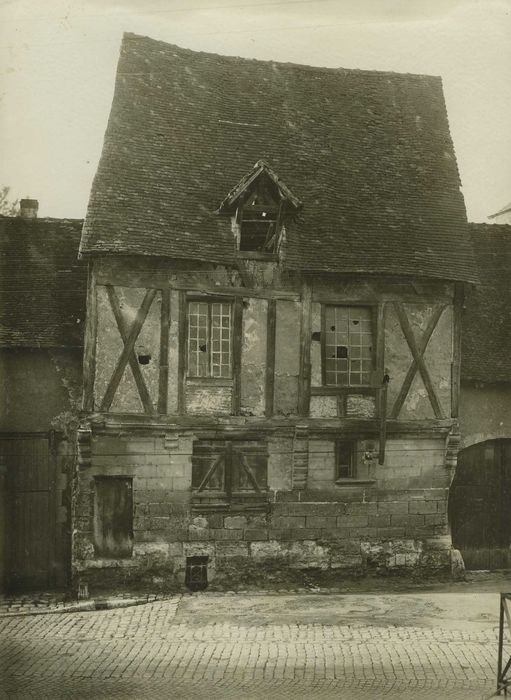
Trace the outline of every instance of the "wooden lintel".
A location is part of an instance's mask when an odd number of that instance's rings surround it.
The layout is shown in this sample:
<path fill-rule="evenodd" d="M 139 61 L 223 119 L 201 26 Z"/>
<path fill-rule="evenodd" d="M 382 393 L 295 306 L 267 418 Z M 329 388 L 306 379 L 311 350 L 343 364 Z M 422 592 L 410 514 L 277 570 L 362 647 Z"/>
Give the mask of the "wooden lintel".
<path fill-rule="evenodd" d="M 229 287 L 209 285 L 183 285 L 173 284 L 171 288 L 181 291 L 187 292 L 191 295 L 218 296 L 224 296 L 248 298 L 273 299 L 296 301 L 300 301 L 300 294 L 292 291 L 261 288 L 255 287 Z"/>

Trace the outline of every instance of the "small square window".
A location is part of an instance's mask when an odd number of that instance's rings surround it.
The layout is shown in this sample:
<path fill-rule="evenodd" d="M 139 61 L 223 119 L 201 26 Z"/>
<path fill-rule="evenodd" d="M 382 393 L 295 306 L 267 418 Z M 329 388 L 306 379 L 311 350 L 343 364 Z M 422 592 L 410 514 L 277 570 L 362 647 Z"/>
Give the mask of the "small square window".
<path fill-rule="evenodd" d="M 353 441 L 336 441 L 336 480 L 343 479 L 356 478 L 355 461 L 355 445 Z"/>

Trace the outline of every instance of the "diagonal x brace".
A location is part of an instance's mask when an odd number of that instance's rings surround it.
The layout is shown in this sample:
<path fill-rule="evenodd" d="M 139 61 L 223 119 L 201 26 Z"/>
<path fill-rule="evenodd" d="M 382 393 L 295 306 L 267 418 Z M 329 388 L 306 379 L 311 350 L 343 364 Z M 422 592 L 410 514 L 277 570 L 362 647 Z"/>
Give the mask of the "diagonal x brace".
<path fill-rule="evenodd" d="M 148 289 L 129 332 L 126 328 L 116 293 L 112 285 L 107 285 L 107 291 L 109 299 L 124 346 L 101 403 L 100 410 L 104 412 L 109 410 L 127 364 L 129 363 L 146 413 L 150 414 L 154 413 L 152 404 L 146 384 L 140 370 L 134 351 L 134 347 L 137 339 L 157 291 L 156 289 Z"/>
<path fill-rule="evenodd" d="M 418 344 L 417 344 L 407 316 L 402 303 L 396 302 L 395 307 L 402 330 L 411 352 L 413 359 L 399 393 L 394 404 L 391 414 L 391 419 L 396 419 L 399 415 L 416 373 L 419 370 L 429 397 L 432 406 L 437 419 L 445 418 L 437 396 L 428 370 L 424 360 L 424 355 L 430 339 L 445 308 L 444 305 L 436 307 L 432 317 L 429 322 Z"/>

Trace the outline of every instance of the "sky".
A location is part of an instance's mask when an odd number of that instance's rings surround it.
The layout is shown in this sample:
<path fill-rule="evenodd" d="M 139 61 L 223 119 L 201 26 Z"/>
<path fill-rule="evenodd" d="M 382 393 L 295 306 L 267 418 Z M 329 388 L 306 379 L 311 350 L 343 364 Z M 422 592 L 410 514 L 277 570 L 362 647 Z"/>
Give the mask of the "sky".
<path fill-rule="evenodd" d="M 482 221 L 511 201 L 511 0 L 116 0 L 0 0 L 0 186 L 10 185 L 12 199 L 28 196 L 40 200 L 39 216 L 82 218 L 85 214 L 89 191 L 99 158 L 111 103 L 122 32 L 126 31 L 145 35 L 187 48 L 229 55 L 323 66 L 431 74 L 442 76 L 448 114 L 470 221 Z"/>

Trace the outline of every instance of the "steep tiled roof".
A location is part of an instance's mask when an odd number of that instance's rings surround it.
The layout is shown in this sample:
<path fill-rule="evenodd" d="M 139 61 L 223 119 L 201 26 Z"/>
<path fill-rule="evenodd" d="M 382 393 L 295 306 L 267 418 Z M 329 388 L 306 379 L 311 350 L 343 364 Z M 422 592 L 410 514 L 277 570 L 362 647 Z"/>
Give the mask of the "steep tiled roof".
<path fill-rule="evenodd" d="M 1 216 L 0 221 L 0 347 L 70 347 L 83 345 L 87 277 L 85 264 L 77 260 L 82 220 L 40 219 L 28 219 Z"/>
<path fill-rule="evenodd" d="M 462 364 L 462 379 L 492 383 L 511 381 L 511 225 L 485 224 L 470 224 L 469 228 L 481 284 L 467 288 L 463 321 Z"/>
<path fill-rule="evenodd" d="M 286 226 L 285 266 L 292 269 L 400 274 L 463 280 L 474 280 L 473 260 L 466 234 L 466 215 L 439 77 L 311 67 L 199 53 L 128 33 L 123 40 L 112 107 L 99 167 L 93 184 L 81 247 L 83 254 L 117 253 L 194 258 L 220 263 L 233 261 L 235 254 L 229 217 L 214 213 L 228 192 L 262 159 L 304 204 L 294 223 Z"/>

